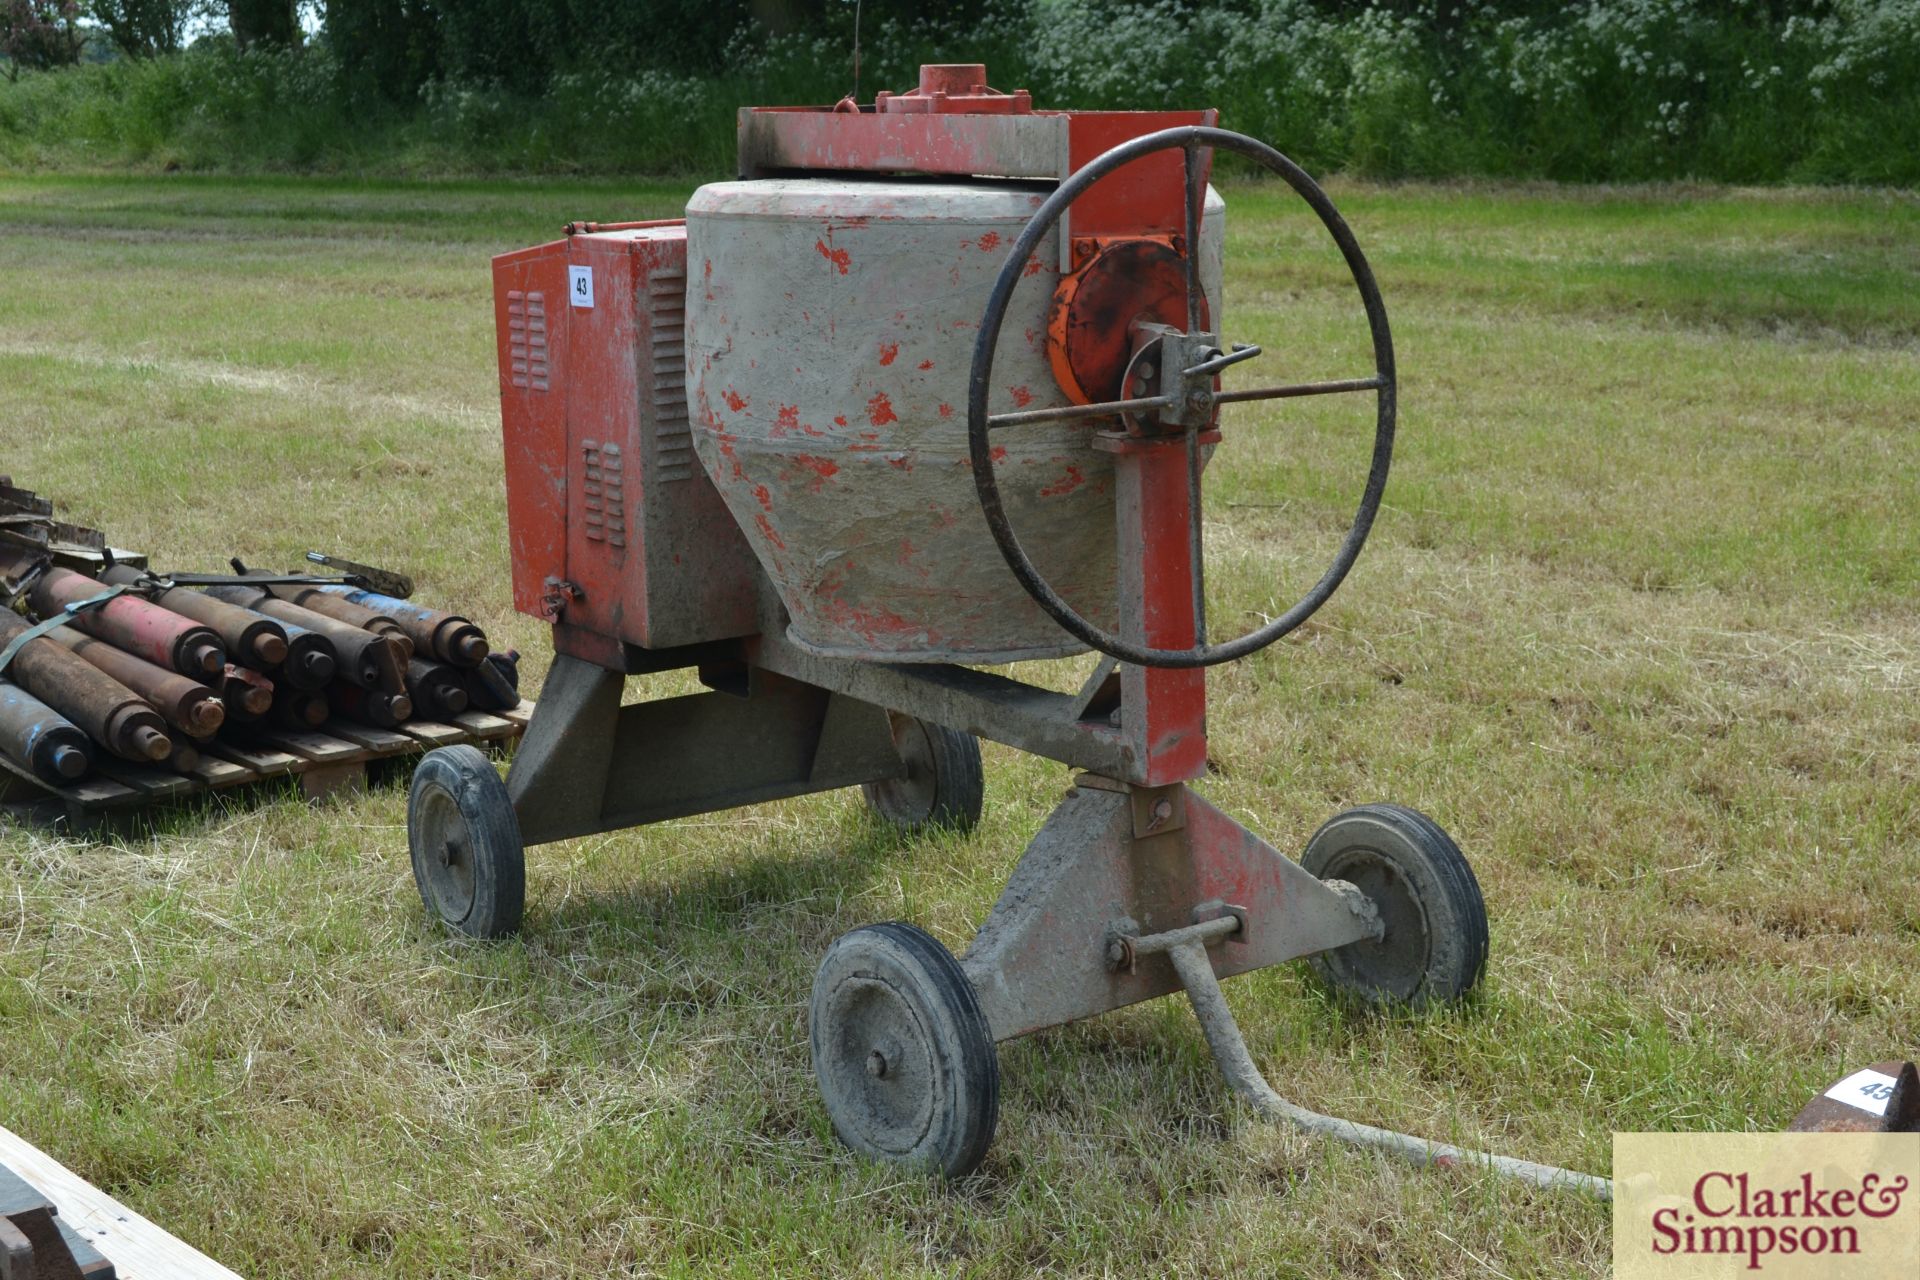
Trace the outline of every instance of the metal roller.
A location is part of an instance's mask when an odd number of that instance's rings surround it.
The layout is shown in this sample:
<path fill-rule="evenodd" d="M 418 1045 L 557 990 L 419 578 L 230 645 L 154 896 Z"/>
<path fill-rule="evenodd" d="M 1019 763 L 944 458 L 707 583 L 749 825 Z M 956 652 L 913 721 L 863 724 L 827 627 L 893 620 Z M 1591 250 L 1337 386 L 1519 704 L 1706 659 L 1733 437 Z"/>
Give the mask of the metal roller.
<path fill-rule="evenodd" d="M 489 652 L 488 642 L 480 628 L 469 619 L 373 592 L 346 586 L 322 586 L 319 591 L 342 598 L 392 619 L 414 639 L 416 653 L 464 668 L 475 667 Z"/>
<path fill-rule="evenodd" d="M 230 663 L 226 668 L 221 691 L 221 698 L 230 719 L 256 720 L 268 712 L 273 704 L 275 685 L 271 680 L 257 672 Z"/>
<path fill-rule="evenodd" d="M 220 636 L 232 661 L 262 668 L 277 667 L 288 655 L 288 637 L 278 622 L 263 615 L 228 604 L 186 587 L 156 589 L 151 598 L 156 605 L 211 628 Z M 102 572 L 101 580 L 112 585 L 138 586 L 151 580 L 149 574 L 125 565 L 115 565 Z"/>
<path fill-rule="evenodd" d="M 277 598 L 387 638 L 401 646 L 404 660 L 412 660 L 415 650 L 414 638 L 392 618 L 310 585 L 274 584 L 267 588 Z"/>
<path fill-rule="evenodd" d="M 21 645 L 7 670 L 7 677 L 71 721 L 113 754 L 142 763 L 164 760 L 173 748 L 161 716 L 128 688 L 56 642 L 40 636 Z M 0 610 L 0 647 L 30 629 L 30 624 L 8 610 Z"/>
<path fill-rule="evenodd" d="M 398 646 L 384 637 L 282 600 L 260 587 L 233 585 L 208 587 L 209 594 L 222 601 L 257 611 L 323 636 L 333 646 L 337 677 L 363 688 L 393 694 L 404 694 L 404 665 Z"/>
<path fill-rule="evenodd" d="M 225 648 L 216 631 L 135 596 L 122 596 L 74 618 L 72 625 L 125 651 L 185 675 L 204 676 L 221 672 L 227 660 Z M 96 581 L 66 569 L 53 568 L 38 579 L 28 591 L 28 603 L 38 617 L 48 618 L 67 606 L 101 595 L 102 588 Z"/>
<path fill-rule="evenodd" d="M 349 719 L 383 728 L 392 728 L 412 718 L 414 711 L 413 700 L 406 694 L 393 695 L 337 682 L 328 689 L 328 697 L 333 711 Z"/>
<path fill-rule="evenodd" d="M 60 644 L 121 683 L 152 705 L 172 725 L 190 737 L 205 738 L 217 732 L 226 715 L 216 690 L 68 627 L 55 629 L 46 638 Z"/>
<path fill-rule="evenodd" d="M 85 733 L 46 704 L 11 682 L 0 681 L 0 751 L 49 785 L 62 786 L 84 776 L 91 766 L 91 746 Z"/>
<path fill-rule="evenodd" d="M 424 715 L 443 718 L 459 715 L 467 710 L 471 700 L 463 672 L 447 664 L 426 662 L 416 659 L 409 663 L 407 671 L 407 689 L 415 709 Z"/>

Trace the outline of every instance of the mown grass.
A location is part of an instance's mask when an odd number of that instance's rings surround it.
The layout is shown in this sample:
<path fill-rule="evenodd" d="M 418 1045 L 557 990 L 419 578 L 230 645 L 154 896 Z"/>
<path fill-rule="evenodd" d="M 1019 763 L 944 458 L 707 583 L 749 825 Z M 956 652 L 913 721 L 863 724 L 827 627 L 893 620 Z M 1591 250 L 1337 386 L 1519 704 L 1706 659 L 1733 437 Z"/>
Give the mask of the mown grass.
<path fill-rule="evenodd" d="M 1335 193 L 1374 261 L 1393 315 L 1403 381 L 1402 441 L 1387 510 L 1353 579 L 1303 633 L 1212 681 L 1213 798 L 1287 850 L 1345 804 L 1392 798 L 1434 813 L 1475 861 L 1494 924 L 1485 992 L 1462 1012 L 1421 1019 L 1363 1017 L 1332 1002 L 1295 966 L 1238 980 L 1228 992 L 1275 1086 L 1318 1109 L 1602 1172 L 1612 1130 L 1778 1128 L 1823 1085 L 1871 1059 L 1913 1054 L 1920 967 L 1920 619 L 1919 210 L 1903 197 L 1716 190 L 1341 186 Z M 1464 1176 L 1417 1172 L 1270 1128 L 1230 1104 L 1183 1005 L 1167 1000 L 1007 1046 L 1001 1136 L 980 1178 L 951 1188 L 856 1163 L 831 1143 L 806 1062 L 803 1000 L 829 938 L 871 919 L 910 917 L 959 947 L 1066 781 L 1059 767 L 989 746 L 987 819 L 973 836 L 900 842 L 841 793 L 536 849 L 526 936 L 504 947 L 459 946 L 425 923 L 406 864 L 400 786 L 312 810 L 292 798 L 173 815 L 153 834 L 94 843 L 11 826 L 0 835 L 0 1120 L 249 1277 L 870 1274 L 1599 1275 L 1608 1269 L 1604 1208 Z M 657 216 L 680 205 L 683 186 L 33 178 L 0 185 L 0 467 L 172 566 L 289 562 L 311 545 L 395 563 L 544 664 L 542 628 L 510 613 L 485 258 L 580 217 Z M 1299 401 L 1236 427 L 1212 472 L 1215 618 L 1254 614 L 1316 572 L 1357 490 L 1364 407 Z M 1267 189 L 1230 188 L 1230 334 L 1268 344 L 1261 372 L 1340 377 L 1363 367 L 1351 291 L 1306 222 Z"/>

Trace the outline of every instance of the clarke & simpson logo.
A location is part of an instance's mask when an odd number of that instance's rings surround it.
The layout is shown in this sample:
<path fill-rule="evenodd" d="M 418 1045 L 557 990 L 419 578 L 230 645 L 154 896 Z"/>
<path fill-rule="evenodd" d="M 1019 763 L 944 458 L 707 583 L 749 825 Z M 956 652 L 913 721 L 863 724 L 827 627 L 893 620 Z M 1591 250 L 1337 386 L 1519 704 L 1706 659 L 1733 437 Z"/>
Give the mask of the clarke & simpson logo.
<path fill-rule="evenodd" d="M 1743 1134 L 1615 1134 L 1614 1262 L 1616 1280 L 1671 1280 L 1763 1274 L 1773 1280 L 1803 1277 L 1855 1280 L 1920 1277 L 1920 1209 L 1915 1188 L 1920 1182 L 1920 1134 L 1747 1133 Z"/>
<path fill-rule="evenodd" d="M 1656 1255 L 1744 1255 L 1749 1270 L 1759 1270 L 1770 1255 L 1860 1255 L 1860 1226 L 1847 1220 L 1856 1218 L 1885 1219 L 1897 1213 L 1910 1182 L 1904 1175 L 1885 1182 L 1876 1172 L 1863 1175 L 1857 1188 L 1832 1189 L 1815 1186 L 1812 1172 L 1802 1172 L 1797 1186 L 1753 1189 L 1749 1174 L 1714 1171 L 1704 1174 L 1694 1183 L 1691 1209 L 1663 1206 L 1652 1213 L 1653 1251 Z"/>

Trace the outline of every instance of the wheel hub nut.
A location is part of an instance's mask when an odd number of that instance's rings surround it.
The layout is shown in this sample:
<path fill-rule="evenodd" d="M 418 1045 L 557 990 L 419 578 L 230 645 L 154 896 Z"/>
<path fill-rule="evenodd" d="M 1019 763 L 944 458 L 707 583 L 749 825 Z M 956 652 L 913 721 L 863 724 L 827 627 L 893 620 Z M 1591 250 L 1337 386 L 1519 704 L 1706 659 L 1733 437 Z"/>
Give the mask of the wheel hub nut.
<path fill-rule="evenodd" d="M 880 1048 L 874 1048 L 867 1057 L 867 1070 L 869 1075 L 875 1078 L 884 1078 L 888 1069 L 888 1058 Z"/>

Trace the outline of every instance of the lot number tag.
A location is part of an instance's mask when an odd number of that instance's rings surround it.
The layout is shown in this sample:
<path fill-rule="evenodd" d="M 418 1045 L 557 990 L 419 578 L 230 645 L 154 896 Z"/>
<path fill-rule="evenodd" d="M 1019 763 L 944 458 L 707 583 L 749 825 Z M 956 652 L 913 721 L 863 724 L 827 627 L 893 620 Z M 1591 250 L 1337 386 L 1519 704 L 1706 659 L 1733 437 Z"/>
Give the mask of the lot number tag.
<path fill-rule="evenodd" d="M 569 266 L 569 296 L 573 307 L 590 309 L 594 307 L 593 269 L 589 266 Z"/>
<path fill-rule="evenodd" d="M 1877 1116 L 1884 1116 L 1897 1082 L 1894 1077 L 1866 1068 L 1851 1075 L 1828 1089 L 1825 1096 Z"/>

